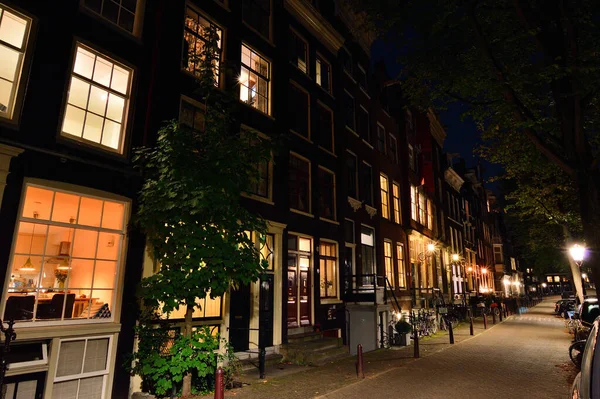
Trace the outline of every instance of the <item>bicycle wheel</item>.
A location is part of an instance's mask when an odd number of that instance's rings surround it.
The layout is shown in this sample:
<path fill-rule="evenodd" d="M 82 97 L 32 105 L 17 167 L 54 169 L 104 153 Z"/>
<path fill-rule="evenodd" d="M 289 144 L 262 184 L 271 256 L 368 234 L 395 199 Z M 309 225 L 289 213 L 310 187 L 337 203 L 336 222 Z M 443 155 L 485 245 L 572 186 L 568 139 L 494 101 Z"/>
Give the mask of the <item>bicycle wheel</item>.
<path fill-rule="evenodd" d="M 500 309 L 498 307 L 494 307 L 496 308 L 493 308 L 493 311 L 497 318 L 500 314 Z"/>
<path fill-rule="evenodd" d="M 586 342 L 585 340 L 580 340 L 582 341 L 577 341 L 570 345 L 569 350 L 569 354 L 570 358 L 573 363 L 577 368 L 581 368 L 581 364 L 583 352 L 584 348 L 585 348 Z"/>

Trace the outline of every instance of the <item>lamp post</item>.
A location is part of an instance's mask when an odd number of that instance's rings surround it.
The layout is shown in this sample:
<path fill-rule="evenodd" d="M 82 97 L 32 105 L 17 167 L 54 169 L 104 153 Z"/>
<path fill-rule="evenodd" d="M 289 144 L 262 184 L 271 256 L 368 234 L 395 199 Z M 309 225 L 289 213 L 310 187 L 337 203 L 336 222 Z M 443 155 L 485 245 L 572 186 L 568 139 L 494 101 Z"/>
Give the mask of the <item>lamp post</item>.
<path fill-rule="evenodd" d="M 483 279 L 485 275 L 486 279 L 486 283 L 484 284 L 485 286 L 484 288 L 486 293 L 489 292 L 488 287 L 489 289 L 489 285 L 487 283 L 487 275 L 488 269 L 484 267 L 482 269 L 481 267 L 482 282 L 483 284 Z"/>
<path fill-rule="evenodd" d="M 452 263 L 457 267 L 459 268 L 463 266 L 464 266 L 464 262 L 461 258 L 459 254 L 455 253 L 451 255 L 451 257 Z M 463 297 L 463 302 L 465 306 L 466 304 L 466 274 L 462 273 L 462 271 L 461 271 L 460 275 L 463 275 L 462 285 Z"/>
<path fill-rule="evenodd" d="M 587 249 L 585 247 L 578 244 L 573 244 L 569 250 L 570 255 L 580 270 L 583 263 L 586 253 Z M 584 298 L 586 294 L 585 281 L 582 274 L 581 276 L 582 292 Z M 572 283 L 575 284 L 575 281 Z"/>
<path fill-rule="evenodd" d="M 545 288 L 547 287 L 547 282 L 546 284 L 545 282 L 541 284 L 542 288 L 542 295 L 544 295 Z"/>

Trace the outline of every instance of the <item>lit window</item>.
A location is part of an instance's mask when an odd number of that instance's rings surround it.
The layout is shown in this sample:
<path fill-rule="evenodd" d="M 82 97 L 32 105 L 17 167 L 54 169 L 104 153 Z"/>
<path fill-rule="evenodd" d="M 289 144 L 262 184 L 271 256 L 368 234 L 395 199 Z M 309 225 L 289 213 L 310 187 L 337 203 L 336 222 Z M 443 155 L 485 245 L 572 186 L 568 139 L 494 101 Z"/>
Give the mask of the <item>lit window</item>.
<path fill-rule="evenodd" d="M 358 274 L 365 276 L 361 280 L 362 285 L 372 286 L 374 283 L 374 275 L 376 271 L 375 266 L 375 238 L 374 231 L 371 227 L 361 226 L 361 262 L 362 260 L 361 268 L 357 270 Z"/>
<path fill-rule="evenodd" d="M 26 51 L 31 24 L 30 19 L 5 8 L 4 4 L 0 3 L 0 117 L 9 119 L 13 118 L 23 65 L 23 60 Z"/>
<path fill-rule="evenodd" d="M 181 124 L 198 131 L 204 131 L 205 127 L 205 114 L 202 108 L 193 101 L 189 99 L 182 97 L 181 101 L 180 110 L 180 114 L 179 119 Z"/>
<path fill-rule="evenodd" d="M 380 187 L 381 201 L 381 205 L 382 217 L 389 220 L 389 193 L 388 180 L 385 175 L 381 174 L 380 177 Z"/>
<path fill-rule="evenodd" d="M 182 66 L 185 70 L 199 75 L 201 65 L 203 48 L 206 42 L 205 37 L 208 28 L 214 28 L 219 38 L 217 45 L 219 49 L 219 56 L 214 67 L 214 73 L 216 85 L 219 85 L 222 42 L 222 30 L 213 23 L 189 7 L 187 7 L 184 31 L 183 52 L 183 59 Z"/>
<path fill-rule="evenodd" d="M 347 196 L 356 199 L 358 198 L 358 163 L 356 155 L 352 153 L 348 152 L 347 155 L 346 165 L 347 173 Z"/>
<path fill-rule="evenodd" d="M 337 279 L 337 244 L 321 241 L 319 250 L 320 266 L 320 298 L 337 298 L 337 288 L 338 284 Z"/>
<path fill-rule="evenodd" d="M 245 45 L 242 45 L 242 65 L 239 79 L 240 87 L 240 100 L 249 105 L 267 114 L 270 114 L 269 100 L 270 82 L 270 64 L 267 60 Z"/>
<path fill-rule="evenodd" d="M 100 15 L 105 19 L 125 30 L 138 36 L 141 34 L 141 6 L 139 0 L 84 0 L 83 3 L 85 7 Z"/>
<path fill-rule="evenodd" d="M 309 109 L 310 98 L 308 93 L 295 84 L 290 84 L 289 91 L 288 119 L 290 124 L 290 128 L 293 132 L 298 134 L 310 140 L 310 127 L 309 122 L 310 118 Z"/>
<path fill-rule="evenodd" d="M 418 198 L 417 189 L 415 186 L 411 185 L 411 216 L 412 220 L 417 221 L 418 221 Z"/>
<path fill-rule="evenodd" d="M 394 222 L 399 224 L 401 222 L 400 203 L 400 199 L 399 195 L 400 187 L 398 183 L 393 182 L 392 187 L 393 202 Z"/>
<path fill-rule="evenodd" d="M 288 50 L 291 63 L 294 65 L 304 73 L 308 75 L 308 45 L 305 40 L 300 37 L 296 32 L 290 31 L 289 46 Z"/>
<path fill-rule="evenodd" d="M 321 217 L 331 220 L 336 220 L 335 203 L 335 175 L 329 171 L 319 167 L 318 175 L 319 191 L 319 211 Z"/>
<path fill-rule="evenodd" d="M 126 203 L 29 185 L 26 189 L 22 213 L 19 220 L 9 272 L 10 280 L 4 298 L 4 319 L 15 318 L 19 323 L 56 321 L 84 322 L 88 320 L 99 320 L 112 321 L 118 272 L 120 265 L 125 236 Z"/>
<path fill-rule="evenodd" d="M 367 143 L 371 144 L 370 125 L 370 120 L 368 111 L 361 106 L 360 106 L 358 110 L 358 132 L 361 138 L 367 142 Z"/>
<path fill-rule="evenodd" d="M 310 162 L 291 153 L 289 164 L 289 194 L 290 208 L 305 212 L 310 212 Z"/>
<path fill-rule="evenodd" d="M 334 143 L 333 120 L 333 112 L 322 104 L 317 102 L 317 107 L 318 139 L 319 145 L 323 148 L 331 152 L 334 152 Z"/>
<path fill-rule="evenodd" d="M 397 268 L 398 282 L 398 286 L 402 288 L 406 286 L 406 276 L 405 272 L 404 253 L 404 245 L 400 243 L 397 243 L 396 246 Z"/>
<path fill-rule="evenodd" d="M 270 26 L 271 4 L 271 0 L 242 0 L 242 11 L 243 21 L 264 37 L 268 39 L 270 38 Z"/>
<path fill-rule="evenodd" d="M 129 103 L 132 70 L 107 58 L 99 53 L 78 43 L 70 81 L 67 104 L 62 127 L 62 135 L 86 142 L 97 144 L 104 148 L 122 153 L 126 122 Z"/>
<path fill-rule="evenodd" d="M 326 91 L 331 94 L 331 65 L 326 61 L 317 53 L 316 60 L 316 83 Z"/>
<path fill-rule="evenodd" d="M 348 92 L 344 92 L 344 120 L 347 127 L 354 131 L 356 127 L 355 114 L 355 106 L 354 99 Z"/>
<path fill-rule="evenodd" d="M 60 341 L 56 371 L 52 389 L 53 397 L 80 399 L 91 397 L 90 393 L 96 393 L 95 397 L 100 398 L 107 388 L 108 377 L 111 363 L 110 359 L 111 343 L 112 337 L 93 337 L 82 339 L 66 339 Z"/>
<path fill-rule="evenodd" d="M 307 237 L 302 237 L 289 234 L 288 239 L 287 280 L 287 322 L 288 328 L 311 325 L 311 302 L 312 272 L 311 260 L 312 252 L 312 239 Z"/>
<path fill-rule="evenodd" d="M 384 257 L 385 275 L 391 287 L 395 287 L 394 281 L 393 268 L 393 264 L 392 243 L 386 240 L 384 243 Z"/>
<path fill-rule="evenodd" d="M 383 154 L 387 153 L 386 152 L 386 134 L 385 129 L 382 125 L 378 123 L 377 126 L 377 150 Z"/>

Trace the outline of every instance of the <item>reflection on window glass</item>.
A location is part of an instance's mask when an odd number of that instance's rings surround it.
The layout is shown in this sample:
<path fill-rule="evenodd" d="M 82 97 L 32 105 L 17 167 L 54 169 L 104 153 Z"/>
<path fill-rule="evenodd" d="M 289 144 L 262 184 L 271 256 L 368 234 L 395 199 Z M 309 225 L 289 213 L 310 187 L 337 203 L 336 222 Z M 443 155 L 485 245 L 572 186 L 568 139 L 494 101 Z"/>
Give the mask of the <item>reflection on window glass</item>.
<path fill-rule="evenodd" d="M 269 100 L 270 68 L 270 63 L 246 45 L 242 45 L 242 50 L 241 69 L 239 78 L 240 90 L 240 100 L 245 103 L 267 114 L 270 114 Z"/>
<path fill-rule="evenodd" d="M 222 38 L 222 30 L 213 23 L 200 14 L 195 11 L 190 7 L 187 7 L 184 31 L 183 52 L 183 68 L 188 71 L 196 74 L 200 74 L 200 69 L 202 58 L 202 53 L 206 40 L 207 29 L 211 28 L 215 30 L 219 38 L 217 44 L 219 52 L 214 69 L 214 73 L 216 85 L 219 85 L 220 74 L 219 74 L 221 58 Z"/>
<path fill-rule="evenodd" d="M 19 322 L 33 322 L 59 320 L 112 319 L 114 296 L 124 237 L 125 203 L 33 186 L 27 186 L 25 193 L 23 212 L 18 223 L 14 251 L 12 257 L 10 281 L 7 289 L 4 318 L 13 318 Z"/>

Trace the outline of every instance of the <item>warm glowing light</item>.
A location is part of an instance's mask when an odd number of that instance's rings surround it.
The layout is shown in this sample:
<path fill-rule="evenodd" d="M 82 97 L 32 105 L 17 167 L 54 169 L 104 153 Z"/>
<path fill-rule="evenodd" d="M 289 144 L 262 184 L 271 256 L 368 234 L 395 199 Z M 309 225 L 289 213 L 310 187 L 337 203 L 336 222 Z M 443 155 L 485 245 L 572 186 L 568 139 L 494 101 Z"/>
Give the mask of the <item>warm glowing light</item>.
<path fill-rule="evenodd" d="M 588 277 L 586 273 L 582 273 L 581 277 L 584 279 L 586 279 Z"/>
<path fill-rule="evenodd" d="M 34 266 L 31 261 L 30 257 L 28 257 L 24 265 L 22 266 L 21 266 L 19 270 L 22 271 L 34 271 L 36 270 Z"/>
<path fill-rule="evenodd" d="M 569 252 L 571 256 L 575 262 L 582 262 L 584 259 L 586 251 L 586 248 L 578 244 L 574 244 L 569 250 Z"/>
<path fill-rule="evenodd" d="M 471 272 L 473 271 L 473 269 L 470 265 L 470 267 L 468 267 L 468 271 Z"/>
<path fill-rule="evenodd" d="M 435 245 L 436 244 L 430 243 L 427 246 L 427 251 L 430 252 L 434 252 L 436 248 Z"/>
<path fill-rule="evenodd" d="M 486 268 L 482 268 L 481 272 L 483 273 L 481 274 L 487 274 L 488 270 Z"/>
<path fill-rule="evenodd" d="M 456 262 L 456 260 L 457 262 L 460 258 L 458 254 L 452 254 L 452 260 Z"/>
<path fill-rule="evenodd" d="M 547 284 L 545 283 L 543 283 L 541 284 L 543 288 L 546 288 L 547 286 Z"/>
<path fill-rule="evenodd" d="M 511 283 L 510 278 L 505 278 L 504 280 L 503 278 L 503 283 L 506 285 L 510 285 Z"/>

